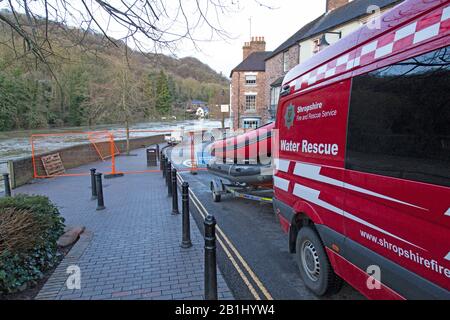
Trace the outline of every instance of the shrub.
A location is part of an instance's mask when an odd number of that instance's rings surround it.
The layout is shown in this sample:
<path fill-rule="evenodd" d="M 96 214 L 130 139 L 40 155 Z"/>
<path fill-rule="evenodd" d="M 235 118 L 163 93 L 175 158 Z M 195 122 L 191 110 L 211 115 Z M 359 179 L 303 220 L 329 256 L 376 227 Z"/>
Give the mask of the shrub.
<path fill-rule="evenodd" d="M 18 196 L 0 199 L 0 292 L 7 293 L 14 292 L 28 284 L 33 283 L 42 278 L 45 272 L 55 266 L 60 257 L 57 251 L 57 241 L 64 231 L 64 220 L 60 215 L 58 209 L 47 197 L 39 196 L 18 195 Z"/>

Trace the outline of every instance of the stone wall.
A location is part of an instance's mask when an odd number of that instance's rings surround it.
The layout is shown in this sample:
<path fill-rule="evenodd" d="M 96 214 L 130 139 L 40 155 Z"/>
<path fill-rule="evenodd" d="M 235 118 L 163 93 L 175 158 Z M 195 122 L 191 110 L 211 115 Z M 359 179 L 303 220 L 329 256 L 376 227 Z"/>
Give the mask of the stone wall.
<path fill-rule="evenodd" d="M 51 151 L 43 154 L 37 155 L 35 163 L 37 175 L 42 176 L 46 175 L 42 164 L 41 157 L 50 154 L 59 153 L 65 168 L 66 169 L 74 168 L 93 162 L 98 161 L 100 158 L 92 143 L 86 143 Z M 9 161 L 9 168 L 12 188 L 16 188 L 29 182 L 34 178 L 34 170 L 32 156 Z M 164 142 L 164 135 L 157 135 L 155 136 L 130 139 L 130 150 L 136 149 L 155 144 Z M 116 140 L 115 143 L 120 152 L 122 153 L 126 152 L 126 140 Z M 98 148 L 105 150 L 110 147 L 108 142 L 103 142 L 98 144 Z"/>

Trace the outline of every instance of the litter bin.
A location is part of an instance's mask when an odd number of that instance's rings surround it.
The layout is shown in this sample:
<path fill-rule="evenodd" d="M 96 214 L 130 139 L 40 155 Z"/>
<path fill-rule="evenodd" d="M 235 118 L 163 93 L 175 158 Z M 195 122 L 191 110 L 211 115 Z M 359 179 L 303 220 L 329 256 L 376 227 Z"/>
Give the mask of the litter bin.
<path fill-rule="evenodd" d="M 154 148 L 148 148 L 146 149 L 147 161 L 147 166 L 157 166 L 157 158 L 158 154 L 156 149 Z"/>

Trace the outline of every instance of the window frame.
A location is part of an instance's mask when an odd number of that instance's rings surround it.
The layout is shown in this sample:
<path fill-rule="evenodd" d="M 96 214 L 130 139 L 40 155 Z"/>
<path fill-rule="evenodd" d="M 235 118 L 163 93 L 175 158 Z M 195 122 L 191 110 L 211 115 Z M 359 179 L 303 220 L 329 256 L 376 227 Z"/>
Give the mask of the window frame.
<path fill-rule="evenodd" d="M 246 112 L 250 112 L 255 111 L 257 110 L 256 106 L 257 94 L 246 94 L 245 97 L 245 105 L 244 107 Z M 249 101 L 247 99 L 250 98 L 254 98 L 254 103 L 253 105 L 249 105 Z"/>
<path fill-rule="evenodd" d="M 244 75 L 244 79 L 246 87 L 247 86 L 256 86 L 257 84 L 257 75 L 251 74 L 246 74 L 248 75 Z M 254 82 L 249 82 L 248 78 L 250 77 L 254 77 Z"/>
<path fill-rule="evenodd" d="M 289 55 L 289 50 L 287 50 L 283 52 L 283 62 L 282 60 L 283 66 L 283 72 L 288 72 L 289 70 L 289 58 L 288 53 Z"/>

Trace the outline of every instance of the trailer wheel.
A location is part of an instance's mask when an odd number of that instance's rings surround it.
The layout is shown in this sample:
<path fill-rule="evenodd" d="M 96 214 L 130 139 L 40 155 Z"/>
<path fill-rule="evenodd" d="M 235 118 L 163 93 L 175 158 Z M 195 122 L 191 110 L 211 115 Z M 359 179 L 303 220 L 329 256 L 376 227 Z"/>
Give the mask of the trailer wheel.
<path fill-rule="evenodd" d="M 307 226 L 301 228 L 297 236 L 296 247 L 297 262 L 301 276 L 306 286 L 314 293 L 319 296 L 336 293 L 340 288 L 342 284 L 342 281 L 334 272 L 326 254 L 324 247 L 317 233 L 311 227 Z"/>
<path fill-rule="evenodd" d="M 214 203 L 215 202 L 220 202 L 221 200 L 221 195 L 216 193 L 213 191 L 212 190 L 212 195 Z"/>

